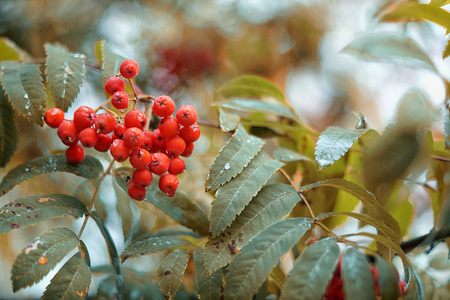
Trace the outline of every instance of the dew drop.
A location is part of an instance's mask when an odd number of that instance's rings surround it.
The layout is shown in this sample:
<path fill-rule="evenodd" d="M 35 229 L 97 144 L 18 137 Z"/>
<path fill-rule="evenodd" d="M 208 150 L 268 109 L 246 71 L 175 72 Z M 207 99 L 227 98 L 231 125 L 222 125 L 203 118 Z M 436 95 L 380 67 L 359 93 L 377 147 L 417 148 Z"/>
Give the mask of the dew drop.
<path fill-rule="evenodd" d="M 12 224 L 11 227 L 13 229 L 19 229 L 20 227 L 20 225 L 16 224 Z"/>
<path fill-rule="evenodd" d="M 231 168 L 230 164 L 228 163 L 227 162 L 224 166 L 224 169 L 227 170 Z"/>
<path fill-rule="evenodd" d="M 118 111 L 122 114 L 123 114 L 128 110 L 126 109 L 121 109 Z"/>
<path fill-rule="evenodd" d="M 24 104 L 24 108 L 28 110 L 31 106 L 31 102 L 30 101 L 26 101 L 25 106 Z"/>
<path fill-rule="evenodd" d="M 27 93 L 26 92 L 23 96 L 24 99 L 29 99 L 29 97 Z"/>

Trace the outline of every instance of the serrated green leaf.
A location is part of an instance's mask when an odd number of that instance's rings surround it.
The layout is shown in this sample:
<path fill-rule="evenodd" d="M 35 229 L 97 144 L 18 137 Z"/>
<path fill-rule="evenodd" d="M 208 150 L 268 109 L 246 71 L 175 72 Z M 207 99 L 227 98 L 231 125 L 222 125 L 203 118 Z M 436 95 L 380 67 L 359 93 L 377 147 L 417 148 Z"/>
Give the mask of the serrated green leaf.
<path fill-rule="evenodd" d="M 109 44 L 104 41 L 99 41 L 102 51 L 102 67 L 103 71 L 102 78 L 103 83 L 105 83 L 109 78 L 114 76 L 115 75 L 120 73 L 120 67 L 121 63 L 125 60 L 125 58 L 119 55 L 114 52 Z"/>
<path fill-rule="evenodd" d="M 230 109 L 235 110 L 247 112 L 260 112 L 266 114 L 273 114 L 284 117 L 294 120 L 297 120 L 297 117 L 292 111 L 289 107 L 280 105 L 280 103 L 271 103 L 258 100 L 248 99 L 233 99 L 228 101 L 221 101 L 219 104 L 221 107 Z"/>
<path fill-rule="evenodd" d="M 13 169 L 5 176 L 0 184 L 0 191 L 2 196 L 11 190 L 17 185 L 40 175 L 56 172 L 66 172 L 89 179 L 93 179 L 100 175 L 101 171 L 103 171 L 103 167 L 100 161 L 96 158 L 90 155 L 86 155 L 85 159 L 80 163 L 75 165 L 68 163 L 67 159 L 64 153 L 59 153 L 34 159 L 20 165 Z"/>
<path fill-rule="evenodd" d="M 208 276 L 206 276 L 206 272 L 205 265 L 203 259 L 205 252 L 202 248 L 197 248 L 193 253 L 196 277 L 197 294 L 200 300 L 214 300 L 219 299 L 223 294 L 222 290 L 223 288 L 223 277 L 224 271 L 223 269 L 219 269 L 213 272 Z"/>
<path fill-rule="evenodd" d="M 85 299 L 88 292 L 92 274 L 90 269 L 82 257 L 81 253 L 76 253 L 58 272 L 47 287 L 41 300 L 60 299 Z"/>
<path fill-rule="evenodd" d="M 367 130 L 365 129 L 356 129 L 352 130 L 343 128 L 333 127 L 329 127 L 320 135 L 316 145 L 315 152 L 315 158 L 321 170 L 322 169 L 330 165 L 331 165 L 346 153 L 352 147 L 353 143 L 361 137 Z"/>
<path fill-rule="evenodd" d="M 117 299 L 119 300 L 123 299 L 123 278 L 120 259 L 114 242 L 110 234 L 103 221 L 97 213 L 94 211 L 90 214 L 96 223 L 102 235 L 105 240 L 107 246 L 111 264 L 113 268 L 116 281 Z"/>
<path fill-rule="evenodd" d="M 87 208 L 82 202 L 72 196 L 60 194 L 47 194 L 49 195 L 33 196 L 27 196 L 19 198 L 7 204 L 0 209 L 0 234 L 6 233 L 13 229 L 23 228 L 34 225 L 49 219 L 62 217 L 68 215 L 78 217 L 80 217 L 87 213 Z"/>
<path fill-rule="evenodd" d="M 286 103 L 285 97 L 282 92 L 274 85 L 269 81 L 261 77 L 250 75 L 246 75 L 244 76 L 238 77 L 230 81 L 223 86 L 217 90 L 217 94 L 225 98 L 238 97 L 265 96 L 269 96 L 281 102 Z"/>
<path fill-rule="evenodd" d="M 166 300 L 160 289 L 158 285 L 151 281 L 157 281 L 153 278 L 149 278 L 146 276 L 140 276 L 140 274 L 132 275 L 128 274 L 124 279 L 124 299 L 129 299 L 138 300 L 136 299 Z M 117 293 L 115 285 L 115 280 L 112 276 L 108 276 L 100 282 L 95 298 L 96 299 L 115 299 Z"/>
<path fill-rule="evenodd" d="M 383 299 L 398 299 L 399 295 L 398 276 L 396 271 L 392 265 L 381 257 L 377 255 L 376 258 L 376 268 L 378 271 L 379 276 L 378 281 L 379 292 Z"/>
<path fill-rule="evenodd" d="M 342 50 L 345 53 L 353 55 L 361 59 L 371 61 L 396 63 L 410 67 L 421 67 L 430 70 L 439 74 L 431 60 L 425 52 L 411 39 L 399 34 L 391 32 L 376 32 L 366 34 L 354 40 Z"/>
<path fill-rule="evenodd" d="M 311 219 L 305 218 L 296 218 L 279 221 L 275 223 L 258 234 L 246 245 L 242 249 L 232 260 L 228 268 L 228 272 L 225 277 L 225 299 L 250 299 L 258 290 L 272 269 L 278 262 L 281 256 L 289 250 L 310 228 Z"/>
<path fill-rule="evenodd" d="M 222 132 L 227 132 L 235 130 L 239 124 L 240 120 L 240 118 L 238 115 L 226 112 L 222 109 L 220 107 L 219 112 L 219 117 L 220 125 Z"/>
<path fill-rule="evenodd" d="M 218 188 L 228 182 L 242 172 L 242 171 L 259 152 L 264 143 L 263 140 L 251 135 L 248 135 L 243 126 L 239 125 L 236 131 L 219 153 L 210 169 L 206 182 L 206 189 L 207 191 Z"/>
<path fill-rule="evenodd" d="M 274 150 L 273 154 L 274 158 L 280 161 L 286 162 L 299 161 L 308 161 L 314 163 L 315 163 L 314 160 L 304 155 L 298 153 L 287 148 L 279 147 L 278 148 Z"/>
<path fill-rule="evenodd" d="M 44 86 L 39 69 L 39 65 L 35 64 L 30 64 L 19 62 L 6 61 L 0 64 L 0 80 L 4 90 L 12 106 L 17 112 L 36 124 L 42 126 L 43 122 L 42 115 L 43 117 L 46 101 L 46 95 L 44 91 Z"/>
<path fill-rule="evenodd" d="M 22 288 L 30 286 L 38 282 L 64 258 L 68 254 L 76 247 L 80 244 L 77 237 L 70 229 L 64 228 L 55 228 L 42 234 L 38 237 L 21 252 L 16 259 L 12 268 L 11 275 L 13 290 L 15 292 Z"/>
<path fill-rule="evenodd" d="M 57 45 L 45 44 L 45 50 L 47 55 L 46 66 L 46 73 L 50 91 L 52 94 L 56 106 L 66 112 L 77 96 L 83 83 L 85 76 L 85 62 L 86 56 L 83 54 L 71 53 L 64 47 Z"/>
<path fill-rule="evenodd" d="M 345 299 L 353 300 L 366 299 L 375 299 L 375 294 L 372 274 L 366 256 L 358 252 L 356 248 L 350 248 L 344 252 L 341 268 L 341 274 Z"/>
<path fill-rule="evenodd" d="M 173 299 L 175 296 L 181 284 L 183 276 L 190 258 L 189 251 L 188 249 L 177 249 L 166 256 L 161 262 L 159 266 L 158 271 L 159 285 L 161 290 L 167 299 Z"/>
<path fill-rule="evenodd" d="M 259 193 L 254 198 L 236 218 L 231 225 L 216 238 L 210 238 L 206 244 L 206 248 L 203 254 L 204 264 L 207 274 L 211 273 L 228 264 L 238 249 L 242 248 L 252 237 L 262 230 L 285 217 L 301 199 L 294 188 L 289 185 L 281 183 L 275 183 L 263 187 Z"/>
<path fill-rule="evenodd" d="M 0 90 L 0 168 L 3 168 L 9 161 L 14 154 L 17 148 L 18 140 L 18 134 L 16 125 L 15 116 L 14 112 L 10 104 L 7 100 L 6 96 L 2 90 Z"/>
<path fill-rule="evenodd" d="M 447 42 L 447 43 L 443 52 L 443 59 L 446 59 L 449 55 L 450 57 L 450 38 Z"/>
<path fill-rule="evenodd" d="M 250 163 L 238 176 L 234 178 L 228 183 L 217 190 L 216 195 L 216 199 L 212 202 L 211 211 L 211 216 L 210 231 L 213 236 L 217 235 L 233 222 L 233 221 L 270 178 L 283 164 L 276 160 L 271 160 L 263 152 L 259 152 L 255 158 Z"/>
<path fill-rule="evenodd" d="M 282 299 L 309 299 L 307 300 L 321 299 L 325 293 L 329 282 L 333 276 L 340 254 L 340 251 L 335 239 L 331 238 L 327 238 L 316 242 L 305 248 L 300 257 L 294 262 L 293 269 L 290 271 L 283 289 Z"/>
<path fill-rule="evenodd" d="M 0 37 L 0 62 L 9 60 L 16 61 L 28 61 L 32 59 L 29 54 L 28 54 L 17 46 L 14 42 L 9 39 L 5 37 Z"/>
<path fill-rule="evenodd" d="M 430 6 L 434 6 L 439 7 L 449 4 L 450 4 L 450 0 L 431 0 L 429 4 Z"/>
<path fill-rule="evenodd" d="M 160 237 L 154 237 L 145 239 L 132 243 L 126 247 L 121 256 L 123 262 L 127 259 L 159 252 L 162 251 L 176 248 L 193 246 L 190 242 L 182 238 L 174 236 L 162 236 Z"/>

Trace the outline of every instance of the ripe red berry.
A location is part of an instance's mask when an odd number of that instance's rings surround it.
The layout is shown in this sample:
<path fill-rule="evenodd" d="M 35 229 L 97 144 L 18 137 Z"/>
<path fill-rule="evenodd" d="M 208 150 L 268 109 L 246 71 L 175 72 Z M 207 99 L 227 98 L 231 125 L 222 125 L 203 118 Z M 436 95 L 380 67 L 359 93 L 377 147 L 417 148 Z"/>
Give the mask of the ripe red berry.
<path fill-rule="evenodd" d="M 140 148 L 134 148 L 131 155 L 130 156 L 130 162 L 133 167 L 138 170 L 142 170 L 148 167 L 151 161 L 151 155 L 147 150 Z"/>
<path fill-rule="evenodd" d="M 71 145 L 78 140 L 79 132 L 79 130 L 72 121 L 64 121 L 59 125 L 57 133 L 63 143 L 70 146 Z"/>
<path fill-rule="evenodd" d="M 98 115 L 95 121 L 94 126 L 98 133 L 107 134 L 113 131 L 116 126 L 117 123 L 115 119 L 111 114 L 107 113 L 103 113 L 103 114 Z"/>
<path fill-rule="evenodd" d="M 185 141 L 187 143 L 189 143 L 197 141 L 199 139 L 201 131 L 197 123 L 193 123 L 195 124 L 189 126 L 183 127 L 180 129 L 179 134 Z"/>
<path fill-rule="evenodd" d="M 86 106 L 82 106 L 75 111 L 73 121 L 76 126 L 81 129 L 89 127 L 91 127 L 94 123 L 96 119 L 96 115 L 94 110 L 90 107 Z"/>
<path fill-rule="evenodd" d="M 75 144 L 71 146 L 66 150 L 66 157 L 69 163 L 73 164 L 77 164 L 82 162 L 85 157 L 85 152 L 84 148 L 80 145 L 79 144 Z"/>
<path fill-rule="evenodd" d="M 185 163 L 181 158 L 175 157 L 177 158 L 173 158 L 170 163 L 169 166 L 168 172 L 171 174 L 176 175 L 183 173 L 185 170 Z"/>
<path fill-rule="evenodd" d="M 167 117 L 171 115 L 175 110 L 175 104 L 173 100 L 168 96 L 163 95 L 163 96 L 158 97 L 154 100 L 152 108 L 154 113 L 158 116 L 161 117 Z"/>
<path fill-rule="evenodd" d="M 127 79 L 131 79 L 135 77 L 139 74 L 139 66 L 137 62 L 131 59 L 125 59 L 120 66 L 120 72 L 123 77 Z"/>
<path fill-rule="evenodd" d="M 123 91 L 118 91 L 113 94 L 111 99 L 111 103 L 116 109 L 123 110 L 128 108 L 129 102 L 129 98 L 128 94 Z"/>
<path fill-rule="evenodd" d="M 141 188 L 135 185 L 133 181 L 130 181 L 127 183 L 128 193 L 130 196 L 132 198 L 136 200 L 141 201 L 145 198 L 146 193 L 146 189 L 145 188 Z"/>
<path fill-rule="evenodd" d="M 140 129 L 136 127 L 131 127 L 126 130 L 123 136 L 123 139 L 128 147 L 132 148 L 136 147 L 140 147 L 143 145 L 144 141 L 144 135 L 141 129 Z"/>
<path fill-rule="evenodd" d="M 116 161 L 121 162 L 125 161 L 131 154 L 132 150 L 128 147 L 126 145 L 124 141 L 120 139 L 114 139 L 110 147 L 110 152 L 113 157 Z"/>
<path fill-rule="evenodd" d="M 177 110 L 176 117 L 179 123 L 183 126 L 188 126 L 194 124 L 197 120 L 197 114 L 196 110 L 193 106 L 189 105 L 183 105 Z"/>
<path fill-rule="evenodd" d="M 173 137 L 177 135 L 179 130 L 179 125 L 177 120 L 171 116 L 167 116 L 169 117 L 165 117 L 160 120 L 158 128 L 162 137 L 165 138 L 169 138 Z"/>
<path fill-rule="evenodd" d="M 124 134 L 127 129 L 128 128 L 124 125 L 126 124 L 121 123 L 117 123 L 114 129 L 114 133 L 118 138 L 122 139 Z"/>
<path fill-rule="evenodd" d="M 132 176 L 132 180 L 137 187 L 144 188 L 150 185 L 152 181 L 153 177 L 153 176 L 150 170 L 148 169 L 144 169 L 142 170 L 136 170 L 134 171 Z"/>
<path fill-rule="evenodd" d="M 167 153 L 169 157 L 177 157 L 183 153 L 186 147 L 186 144 L 184 140 L 179 136 L 175 136 L 166 140 L 165 146 L 166 152 Z"/>
<path fill-rule="evenodd" d="M 94 146 L 95 149 L 100 152 L 104 152 L 108 150 L 109 150 L 110 147 L 113 140 L 112 137 L 106 134 L 98 134 L 98 141 L 97 145 Z"/>
<path fill-rule="evenodd" d="M 142 130 L 143 130 L 145 125 L 146 125 L 147 119 L 147 118 L 143 112 L 139 110 L 135 109 L 136 110 L 132 110 L 125 115 L 124 120 L 125 124 L 127 128 L 136 127 Z"/>
<path fill-rule="evenodd" d="M 177 189 L 179 184 L 179 180 L 178 179 L 175 175 L 171 174 L 165 174 L 160 178 L 159 183 L 159 187 L 161 191 L 167 194 L 167 196 L 172 197 L 175 195 Z"/>
<path fill-rule="evenodd" d="M 165 149 L 165 140 L 161 135 L 159 129 L 157 129 L 153 131 L 152 136 L 152 142 L 151 146 L 153 151 L 151 152 L 156 152 Z"/>
<path fill-rule="evenodd" d="M 111 77 L 106 81 L 105 86 L 104 86 L 107 93 L 111 95 L 118 91 L 125 91 L 125 83 L 121 78 L 117 77 Z"/>
<path fill-rule="evenodd" d="M 52 128 L 58 128 L 60 124 L 64 121 L 64 111 L 58 108 L 52 108 L 48 110 L 47 110 L 44 115 L 44 120 L 46 124 Z"/>
<path fill-rule="evenodd" d="M 157 175 L 162 175 L 167 172 L 169 167 L 170 161 L 170 159 L 166 154 L 162 153 L 153 153 L 151 156 L 151 161 L 149 165 L 149 168 L 151 172 Z"/>
<path fill-rule="evenodd" d="M 143 131 L 144 137 L 144 141 L 142 147 L 147 150 L 151 150 L 150 149 L 152 145 L 152 132 L 145 130 Z"/>
<path fill-rule="evenodd" d="M 181 155 L 181 156 L 188 157 L 191 155 L 194 149 L 194 143 L 186 143 L 186 145 L 185 149 Z"/>
<path fill-rule="evenodd" d="M 96 131 L 92 128 L 88 127 L 80 131 L 79 136 L 79 140 L 84 147 L 93 147 L 97 145 L 98 141 L 98 136 Z"/>

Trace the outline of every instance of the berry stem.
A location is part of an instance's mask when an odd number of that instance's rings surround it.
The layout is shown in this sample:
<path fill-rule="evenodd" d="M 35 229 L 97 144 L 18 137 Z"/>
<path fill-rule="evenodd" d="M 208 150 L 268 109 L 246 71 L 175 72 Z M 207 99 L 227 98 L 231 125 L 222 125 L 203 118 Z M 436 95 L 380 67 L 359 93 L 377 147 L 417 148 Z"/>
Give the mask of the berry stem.
<path fill-rule="evenodd" d="M 78 238 L 79 240 L 85 228 L 90 215 L 96 198 L 99 192 L 100 188 L 101 185 L 103 181 L 110 172 L 113 166 L 115 161 L 113 160 L 112 160 L 105 173 L 103 174 L 98 183 L 95 190 L 90 202 L 88 206 L 88 211 L 86 215 L 85 213 L 85 218 L 80 230 L 78 234 Z"/>
<path fill-rule="evenodd" d="M 101 104 L 100 108 L 106 111 L 112 115 L 116 118 L 119 118 L 119 116 L 113 111 L 107 108 L 102 105 Z"/>
<path fill-rule="evenodd" d="M 105 108 L 103 107 L 111 101 L 112 100 L 108 99 L 95 109 L 94 112 L 97 113 L 97 111 L 103 108 Z"/>
<path fill-rule="evenodd" d="M 128 79 L 129 84 L 132 90 L 136 100 L 138 100 L 138 96 L 134 86 L 134 84 L 133 84 L 131 79 Z"/>

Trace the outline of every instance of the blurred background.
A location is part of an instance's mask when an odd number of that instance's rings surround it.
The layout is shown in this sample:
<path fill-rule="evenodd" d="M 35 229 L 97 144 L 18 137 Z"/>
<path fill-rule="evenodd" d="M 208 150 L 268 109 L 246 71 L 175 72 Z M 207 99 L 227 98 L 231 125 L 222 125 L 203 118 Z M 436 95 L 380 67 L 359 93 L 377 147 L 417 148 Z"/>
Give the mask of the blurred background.
<path fill-rule="evenodd" d="M 362 33 L 384 31 L 398 32 L 414 39 L 429 56 L 441 74 L 450 79 L 450 62 L 441 58 L 446 42 L 445 29 L 428 22 L 404 25 L 397 23 L 379 23 L 376 13 L 387 4 L 396 1 L 376 0 L 181 0 L 176 1 L 148 0 L 123 1 L 101 0 L 0 0 L 0 36 L 7 37 L 30 54 L 38 63 L 45 60 L 44 44 L 48 42 L 64 44 L 72 51 L 87 54 L 87 77 L 78 99 L 69 111 L 69 117 L 78 106 L 89 104 L 93 107 L 105 100 L 101 79 L 101 72 L 93 66 L 97 65 L 94 44 L 102 38 L 120 55 L 138 61 L 141 70 L 136 82 L 144 94 L 158 95 L 169 94 L 179 106 L 188 103 L 196 106 L 201 120 L 217 122 L 218 115 L 212 101 L 215 89 L 236 76 L 247 74 L 260 75 L 275 83 L 284 93 L 302 120 L 319 133 L 330 125 L 353 128 L 357 121 L 350 112 L 354 111 L 363 113 L 370 127 L 380 131 L 394 120 L 398 101 L 407 90 L 414 87 L 422 90 L 437 109 L 442 110 L 445 98 L 445 87 L 441 79 L 430 71 L 362 61 L 340 51 Z M 6 299 L 32 297 L 41 294 L 50 279 L 30 289 L 13 294 L 8 271 L 18 252 L 44 229 L 71 222 L 59 219 L 22 231 L 0 236 L 0 247 L 3 272 L 0 272 L 0 296 Z M 0 176 L 21 162 L 62 149 L 55 132 L 48 128 L 41 128 L 19 118 L 20 142 L 18 151 Z M 195 179 L 190 182 L 192 195 L 207 204 L 210 200 L 203 192 L 204 180 L 209 166 L 222 145 L 223 139 L 212 139 L 219 131 L 205 129 L 194 158 L 188 161 L 188 170 Z M 86 194 L 90 183 L 69 175 L 56 174 L 37 179 L 18 187 L 3 198 L 1 203 L 6 203 L 21 195 L 56 192 Z M 110 213 L 106 223 L 113 228 L 127 227 L 112 207 L 116 207 L 120 214 L 129 214 L 134 221 L 136 205 L 122 205 L 108 187 L 114 188 L 112 182 L 107 182 L 101 193 L 104 214 Z M 96 265 L 109 264 L 105 244 L 98 242 L 98 230 L 88 225 L 84 235 L 88 248 L 97 255 L 91 258 Z M 431 212 L 425 208 L 418 216 L 424 219 L 413 235 L 428 233 L 434 223 L 425 221 Z M 148 229 L 169 222 L 150 208 L 148 212 Z M 112 234 L 121 252 L 125 232 L 112 230 Z M 442 136 L 443 122 L 436 122 L 434 137 Z M 74 226 L 81 226 L 79 219 Z"/>

